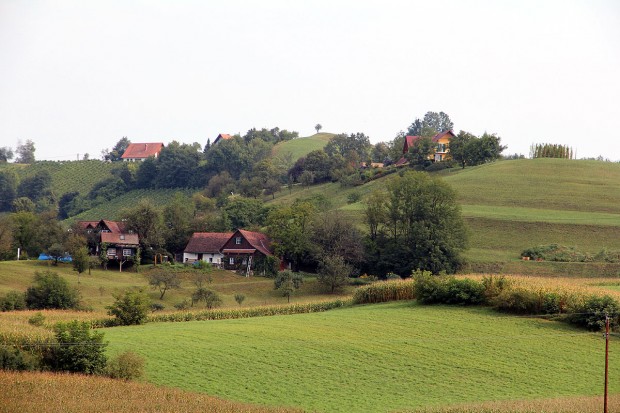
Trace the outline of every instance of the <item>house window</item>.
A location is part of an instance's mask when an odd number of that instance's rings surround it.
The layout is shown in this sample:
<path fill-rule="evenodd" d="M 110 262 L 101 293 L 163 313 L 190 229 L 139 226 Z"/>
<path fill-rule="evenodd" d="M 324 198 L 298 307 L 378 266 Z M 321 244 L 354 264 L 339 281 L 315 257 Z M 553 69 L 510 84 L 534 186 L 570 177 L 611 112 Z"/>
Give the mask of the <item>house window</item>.
<path fill-rule="evenodd" d="M 209 259 L 209 263 L 212 263 L 213 262 L 213 258 L 211 256 Z"/>
<path fill-rule="evenodd" d="M 132 250 L 130 249 L 123 249 L 123 255 L 124 257 L 128 257 L 132 255 Z"/>
<path fill-rule="evenodd" d="M 242 262 L 242 265 L 247 265 L 247 258 L 244 258 Z"/>
<path fill-rule="evenodd" d="M 107 256 L 116 256 L 116 249 L 114 248 L 108 248 L 106 252 Z"/>
<path fill-rule="evenodd" d="M 229 263 L 230 265 L 234 265 L 235 261 L 233 257 L 230 257 L 229 259 Z"/>
<path fill-rule="evenodd" d="M 242 238 L 240 237 L 236 237 L 235 240 L 235 244 L 237 245 L 241 245 L 242 241 Z"/>

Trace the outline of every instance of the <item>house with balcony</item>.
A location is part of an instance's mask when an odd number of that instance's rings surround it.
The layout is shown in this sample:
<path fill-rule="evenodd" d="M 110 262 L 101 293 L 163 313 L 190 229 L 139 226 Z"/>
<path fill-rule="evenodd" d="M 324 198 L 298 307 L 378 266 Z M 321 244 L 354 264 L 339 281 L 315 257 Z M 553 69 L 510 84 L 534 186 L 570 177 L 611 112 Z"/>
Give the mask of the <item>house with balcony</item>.
<path fill-rule="evenodd" d="M 139 259 L 140 252 L 139 235 L 126 228 L 126 224 L 122 222 L 106 220 L 102 220 L 98 221 L 79 221 L 78 226 L 84 234 L 87 240 L 87 245 L 90 255 L 98 256 L 103 258 L 105 268 L 109 262 L 117 263 L 121 272 L 123 264 Z"/>
<path fill-rule="evenodd" d="M 433 162 L 440 162 L 449 158 L 449 146 L 450 140 L 456 136 L 451 130 L 448 130 L 434 135 L 431 139 L 434 144 L 434 152 L 427 158 Z M 395 165 L 402 165 L 407 163 L 405 156 L 409 151 L 409 149 L 415 146 L 416 142 L 422 138 L 422 136 L 406 136 L 403 147 L 403 157 Z"/>

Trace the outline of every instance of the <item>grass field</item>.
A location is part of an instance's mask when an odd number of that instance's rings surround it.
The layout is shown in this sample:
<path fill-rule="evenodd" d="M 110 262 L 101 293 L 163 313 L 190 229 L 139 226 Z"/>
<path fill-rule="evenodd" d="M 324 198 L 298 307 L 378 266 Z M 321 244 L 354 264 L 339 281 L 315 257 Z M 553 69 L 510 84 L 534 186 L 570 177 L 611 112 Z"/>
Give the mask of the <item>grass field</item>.
<path fill-rule="evenodd" d="M 563 324 L 535 319 L 497 315 L 489 310 L 477 308 L 423 307 L 410 302 L 363 306 L 321 313 L 236 320 L 159 324 L 105 329 L 106 339 L 110 340 L 110 354 L 130 348 L 147 358 L 147 373 L 149 382 L 203 392 L 230 400 L 274 406 L 297 406 L 310 411 L 343 412 L 378 412 L 493 400 L 528 399 L 601 394 L 605 343 L 598 334 L 582 332 Z M 614 361 L 615 340 L 611 352 L 611 377 L 620 375 L 620 364 Z M 620 382 L 612 381 L 611 392 L 620 392 Z"/>
<path fill-rule="evenodd" d="M 318 150 L 323 148 L 335 134 L 329 133 L 318 133 L 311 136 L 299 138 L 279 143 L 275 145 L 272 151 L 273 155 L 277 156 L 288 152 L 292 154 L 293 161 L 296 160 L 314 150 Z"/>

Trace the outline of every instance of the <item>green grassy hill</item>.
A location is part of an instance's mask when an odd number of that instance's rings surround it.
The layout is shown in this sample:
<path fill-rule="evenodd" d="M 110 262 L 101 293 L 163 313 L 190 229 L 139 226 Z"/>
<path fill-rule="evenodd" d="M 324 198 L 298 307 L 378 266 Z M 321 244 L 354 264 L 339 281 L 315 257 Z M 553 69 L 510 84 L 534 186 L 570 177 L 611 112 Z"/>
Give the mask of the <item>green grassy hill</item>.
<path fill-rule="evenodd" d="M 520 263 L 520 254 L 524 249 L 538 245 L 556 243 L 574 247 L 594 254 L 604 248 L 620 251 L 620 163 L 550 159 L 535 159 L 497 162 L 464 169 L 456 168 L 436 173 L 456 190 L 463 214 L 470 230 L 470 247 L 465 256 L 474 265 L 473 270 L 484 268 L 480 263 L 494 263 L 487 269 L 529 273 L 541 271 L 545 273 L 582 273 L 584 266 L 553 263 Z M 300 186 L 279 193 L 273 204 L 289 203 L 299 198 L 325 197 L 330 208 L 344 211 L 361 229 L 365 229 L 363 197 L 375 189 L 383 189 L 392 175 L 372 181 L 359 187 L 346 188 L 337 183 L 330 183 L 304 188 Z M 620 265 L 589 266 L 607 275 L 620 275 Z M 355 191 L 362 196 L 362 201 L 348 204 L 348 197 Z"/>
<path fill-rule="evenodd" d="M 273 149 L 272 153 L 275 156 L 290 152 L 294 161 L 314 150 L 318 150 L 323 148 L 335 134 L 329 133 L 319 133 L 311 136 L 299 138 L 288 141 L 278 143 Z"/>
<path fill-rule="evenodd" d="M 131 349 L 147 359 L 147 378 L 152 383 L 202 392 L 230 400 L 274 406 L 291 406 L 319 412 L 385 412 L 424 407 L 491 400 L 521 399 L 600 394 L 603 370 L 600 334 L 583 332 L 557 322 L 498 315 L 486 309 L 437 306 L 421 306 L 411 302 L 360 306 L 321 313 L 201 322 L 170 323 L 106 329 L 105 334 L 110 343 L 110 353 Z M 620 374 L 620 363 L 611 363 L 611 378 Z M 620 383 L 612 380 L 610 392 L 620 392 Z"/>
<path fill-rule="evenodd" d="M 20 179 L 33 176 L 38 172 L 45 170 L 49 172 L 52 178 L 52 191 L 58 198 L 68 192 L 76 191 L 83 195 L 87 194 L 96 183 L 110 176 L 110 171 L 117 165 L 97 160 L 90 160 L 86 161 L 38 161 L 30 165 L 14 164 L 0 164 L 0 170 L 6 168 L 11 168 L 16 171 Z"/>

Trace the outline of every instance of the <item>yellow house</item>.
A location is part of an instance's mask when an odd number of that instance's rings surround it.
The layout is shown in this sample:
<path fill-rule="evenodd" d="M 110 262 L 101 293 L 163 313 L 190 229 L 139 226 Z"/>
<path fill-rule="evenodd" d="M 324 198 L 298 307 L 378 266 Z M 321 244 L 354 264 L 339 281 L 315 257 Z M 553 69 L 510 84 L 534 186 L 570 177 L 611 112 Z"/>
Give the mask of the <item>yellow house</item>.
<path fill-rule="evenodd" d="M 429 159 L 435 162 L 443 161 L 447 159 L 449 155 L 449 143 L 452 138 L 455 137 L 454 133 L 450 130 L 439 133 L 432 137 L 432 142 L 436 144 L 434 154 L 430 155 Z M 403 155 L 409 152 L 409 148 L 414 146 L 415 142 L 422 138 L 419 136 L 406 136 L 403 149 Z"/>

